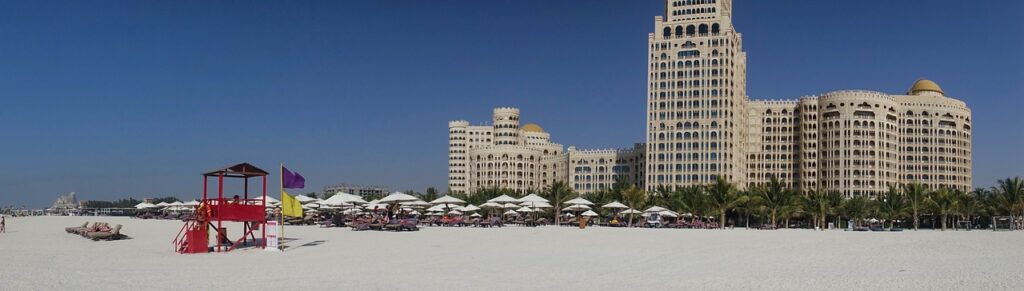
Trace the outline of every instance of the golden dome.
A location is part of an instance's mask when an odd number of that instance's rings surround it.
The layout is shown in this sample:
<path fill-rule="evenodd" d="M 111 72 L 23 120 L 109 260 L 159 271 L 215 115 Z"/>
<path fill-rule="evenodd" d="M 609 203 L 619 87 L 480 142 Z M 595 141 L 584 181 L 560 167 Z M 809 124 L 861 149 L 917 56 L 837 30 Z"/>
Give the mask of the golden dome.
<path fill-rule="evenodd" d="M 927 91 L 936 92 L 944 95 L 944 93 L 940 87 L 934 82 L 930 80 L 924 79 L 918 79 L 912 86 L 908 92 L 908 95 L 917 95 L 918 92 L 923 91 Z"/>
<path fill-rule="evenodd" d="M 521 127 L 522 131 L 531 132 L 544 132 L 544 129 L 538 125 L 534 123 L 529 123 Z"/>

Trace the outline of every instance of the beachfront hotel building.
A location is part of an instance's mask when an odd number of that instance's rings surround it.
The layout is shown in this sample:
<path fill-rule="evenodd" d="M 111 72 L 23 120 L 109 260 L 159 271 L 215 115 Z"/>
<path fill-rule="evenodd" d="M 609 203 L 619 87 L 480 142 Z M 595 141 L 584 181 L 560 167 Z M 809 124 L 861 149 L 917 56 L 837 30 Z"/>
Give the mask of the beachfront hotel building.
<path fill-rule="evenodd" d="M 643 180 L 643 145 L 639 144 L 630 149 L 578 149 L 572 146 L 565 150 L 563 145 L 551 141 L 551 135 L 536 123 L 530 123 L 520 126 L 520 112 L 518 108 L 502 107 L 493 110 L 492 124 L 472 125 L 466 120 L 449 121 L 448 187 L 452 193 L 474 193 L 485 188 L 503 188 L 515 190 L 520 193 L 535 192 L 550 187 L 552 183 L 559 181 L 567 183 L 578 192 L 587 193 L 611 187 L 618 179 L 632 184 L 639 183 Z"/>
<path fill-rule="evenodd" d="M 473 193 L 482 187 L 503 187 L 523 191 L 545 188 L 555 181 L 564 181 L 581 194 L 611 187 L 619 179 L 653 192 L 658 186 L 678 187 L 709 184 L 721 177 L 743 188 L 768 182 L 773 177 L 798 190 L 839 191 L 847 196 L 874 196 L 902 183 L 919 182 L 931 189 L 944 187 L 967 191 L 972 187 L 971 111 L 965 103 L 950 97 L 934 82 L 920 78 L 904 93 L 894 94 L 865 90 L 841 90 L 789 100 L 751 100 L 746 91 L 746 55 L 742 47 L 742 36 L 732 25 L 732 0 L 666 0 L 665 15 L 654 18 L 654 32 L 648 35 L 648 49 L 645 142 L 630 149 L 580 150 L 551 143 L 549 134 L 534 123 L 519 128 L 519 109 L 495 108 L 493 125 L 471 126 L 463 120 L 449 122 L 449 186 L 453 192 Z"/>
<path fill-rule="evenodd" d="M 775 176 L 791 187 L 803 190 L 837 190 L 849 196 L 873 196 L 901 183 L 919 182 L 930 188 L 946 187 L 967 191 L 971 188 L 971 112 L 964 102 L 948 97 L 935 82 L 918 79 L 904 95 L 862 90 L 842 90 L 790 100 L 750 100 L 746 92 L 746 55 L 742 48 L 742 36 L 732 25 L 732 0 L 667 0 L 665 17 L 655 16 L 655 32 L 648 35 L 648 79 L 646 139 L 647 151 L 646 188 L 651 191 L 661 184 L 672 187 L 709 184 L 720 176 L 743 187 L 765 183 Z"/>

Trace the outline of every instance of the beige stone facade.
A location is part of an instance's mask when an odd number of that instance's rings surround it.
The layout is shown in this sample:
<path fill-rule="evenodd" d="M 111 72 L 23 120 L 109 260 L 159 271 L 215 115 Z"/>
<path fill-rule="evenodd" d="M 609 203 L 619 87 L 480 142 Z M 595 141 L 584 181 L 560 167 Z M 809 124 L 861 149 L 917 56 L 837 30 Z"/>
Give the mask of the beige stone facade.
<path fill-rule="evenodd" d="M 474 193 L 485 188 L 500 188 L 511 189 L 521 193 L 535 192 L 548 188 L 556 181 L 566 182 L 577 191 L 583 193 L 611 187 L 618 178 L 629 183 L 639 183 L 643 178 L 643 145 L 636 145 L 633 149 L 611 150 L 593 150 L 570 148 L 565 152 L 563 145 L 552 142 L 550 134 L 537 124 L 529 123 L 520 127 L 520 111 L 516 108 L 503 107 L 494 109 L 492 123 L 488 125 L 472 125 L 466 120 L 449 121 L 449 171 L 448 186 L 452 193 Z"/>
<path fill-rule="evenodd" d="M 731 24 L 731 0 L 666 0 L 666 17 L 655 17 L 655 33 L 649 34 L 647 116 L 646 188 L 651 191 L 661 184 L 671 187 L 706 184 L 720 176 L 743 187 L 765 183 L 775 176 L 789 186 L 803 190 L 837 190 L 849 196 L 873 196 L 901 183 L 920 182 L 929 188 L 947 187 L 968 191 L 971 187 L 971 112 L 964 102 L 949 97 L 931 80 L 918 80 L 904 96 L 861 90 L 836 91 L 792 100 L 750 100 L 745 91 L 746 55 L 741 48 L 741 36 Z"/>
<path fill-rule="evenodd" d="M 544 189 L 556 181 L 565 181 L 578 192 L 587 193 L 611 187 L 617 179 L 652 191 L 659 186 L 674 187 L 709 184 L 721 176 L 742 188 L 765 183 L 773 177 L 798 190 L 837 190 L 848 196 L 874 196 L 902 183 L 920 182 L 929 188 L 947 187 L 967 191 L 972 187 L 971 111 L 964 102 L 946 96 L 938 84 L 921 78 L 904 95 L 862 90 L 843 90 L 789 100 L 750 100 L 746 91 L 746 54 L 742 49 L 742 38 L 732 25 L 732 0 L 666 0 L 666 17 L 655 16 L 655 33 L 649 34 L 646 133 L 646 142 L 629 149 L 605 150 L 563 149 L 561 144 L 551 143 L 551 136 L 535 123 L 520 127 L 518 108 L 495 108 L 492 125 L 473 126 L 463 120 L 449 122 L 449 186 L 454 193 L 472 193 L 484 187 L 507 187 L 522 192 Z"/>

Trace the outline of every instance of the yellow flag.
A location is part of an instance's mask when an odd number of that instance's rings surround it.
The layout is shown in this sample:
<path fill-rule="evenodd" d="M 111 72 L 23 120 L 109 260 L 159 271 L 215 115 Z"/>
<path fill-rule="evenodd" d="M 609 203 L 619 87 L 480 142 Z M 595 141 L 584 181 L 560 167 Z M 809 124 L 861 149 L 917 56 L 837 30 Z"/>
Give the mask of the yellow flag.
<path fill-rule="evenodd" d="M 282 190 L 282 208 L 281 212 L 283 216 L 299 217 L 303 217 L 303 211 L 301 203 L 292 196 L 286 192 Z"/>

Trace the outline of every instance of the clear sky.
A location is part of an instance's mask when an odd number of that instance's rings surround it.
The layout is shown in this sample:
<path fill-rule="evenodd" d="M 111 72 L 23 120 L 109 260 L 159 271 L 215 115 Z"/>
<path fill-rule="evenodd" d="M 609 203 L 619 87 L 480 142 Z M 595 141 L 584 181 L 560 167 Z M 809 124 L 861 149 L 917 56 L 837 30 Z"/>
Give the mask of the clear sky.
<path fill-rule="evenodd" d="M 653 17 L 663 14 L 663 1 L 465 1 L 0 1 L 0 187 L 0 206 L 46 207 L 61 193 L 76 191 L 80 199 L 166 196 L 194 199 L 201 190 L 200 172 L 244 160 L 275 172 L 279 161 L 307 177 L 307 193 L 332 183 L 383 184 L 394 190 L 446 187 L 447 121 L 461 118 L 475 123 L 489 120 L 493 106 L 521 107 L 523 122 L 538 122 L 561 144 L 590 148 L 626 147 L 643 140 L 647 34 L 653 31 Z M 753 98 L 793 98 L 841 89 L 867 89 L 893 93 L 904 93 L 916 78 L 934 79 L 951 96 L 966 101 L 974 113 L 974 185 L 986 187 L 1007 176 L 1024 175 L 1024 161 L 1020 149 L 1024 141 L 1024 1 L 734 1 L 734 18 L 748 56 L 748 93 Z"/>

